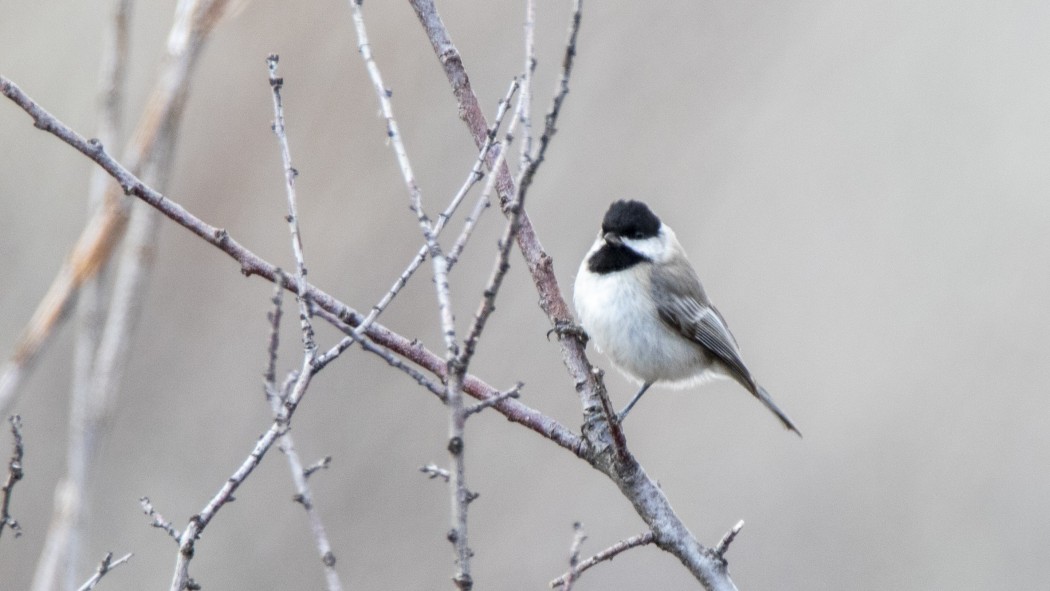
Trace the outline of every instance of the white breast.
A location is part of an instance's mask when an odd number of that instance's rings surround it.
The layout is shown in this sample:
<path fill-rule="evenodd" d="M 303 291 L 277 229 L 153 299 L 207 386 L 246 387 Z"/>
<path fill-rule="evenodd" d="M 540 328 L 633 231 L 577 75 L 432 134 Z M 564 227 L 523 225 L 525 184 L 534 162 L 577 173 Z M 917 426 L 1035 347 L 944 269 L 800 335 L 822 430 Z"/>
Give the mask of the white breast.
<path fill-rule="evenodd" d="M 599 350 L 609 357 L 616 367 L 635 380 L 642 382 L 669 382 L 675 385 L 684 386 L 714 375 L 707 375 L 711 362 L 701 347 L 683 338 L 660 320 L 654 303 L 648 292 L 651 265 L 643 262 L 626 270 L 602 275 L 589 272 L 585 258 L 579 269 L 574 286 L 574 302 L 581 324 Z"/>

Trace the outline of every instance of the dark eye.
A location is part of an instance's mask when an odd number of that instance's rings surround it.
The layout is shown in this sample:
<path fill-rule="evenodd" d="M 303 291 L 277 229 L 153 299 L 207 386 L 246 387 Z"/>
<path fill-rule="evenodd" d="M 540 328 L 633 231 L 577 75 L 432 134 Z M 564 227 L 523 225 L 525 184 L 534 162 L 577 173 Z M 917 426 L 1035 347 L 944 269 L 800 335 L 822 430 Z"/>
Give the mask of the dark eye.
<path fill-rule="evenodd" d="M 639 240 L 645 237 L 641 231 L 634 231 L 630 236 L 630 238 Z"/>

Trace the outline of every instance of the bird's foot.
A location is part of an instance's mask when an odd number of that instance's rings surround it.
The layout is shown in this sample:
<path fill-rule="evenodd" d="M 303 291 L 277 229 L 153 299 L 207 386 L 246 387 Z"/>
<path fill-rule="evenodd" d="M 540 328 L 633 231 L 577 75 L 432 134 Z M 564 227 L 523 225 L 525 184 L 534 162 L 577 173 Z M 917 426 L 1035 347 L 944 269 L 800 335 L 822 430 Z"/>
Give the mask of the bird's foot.
<path fill-rule="evenodd" d="M 556 334 L 560 337 L 571 336 L 575 338 L 585 345 L 590 338 L 583 327 L 571 321 L 557 320 L 553 328 L 548 331 L 546 335 L 549 341 L 551 334 Z"/>

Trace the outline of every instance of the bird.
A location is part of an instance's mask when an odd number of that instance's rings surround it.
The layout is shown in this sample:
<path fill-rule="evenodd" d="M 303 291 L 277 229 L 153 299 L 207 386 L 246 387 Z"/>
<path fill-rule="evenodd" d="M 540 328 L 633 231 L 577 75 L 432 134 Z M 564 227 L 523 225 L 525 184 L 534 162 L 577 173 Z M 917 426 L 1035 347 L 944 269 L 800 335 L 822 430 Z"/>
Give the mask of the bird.
<path fill-rule="evenodd" d="M 605 214 L 596 240 L 581 262 L 574 284 L 574 304 L 582 329 L 619 370 L 642 386 L 616 418 L 620 424 L 646 391 L 656 383 L 685 387 L 724 377 L 734 379 L 770 410 L 786 428 L 801 436 L 797 427 L 757 382 L 744 362 L 738 345 L 722 315 L 710 300 L 672 229 L 661 221 L 643 201 L 619 200 L 612 203 Z"/>

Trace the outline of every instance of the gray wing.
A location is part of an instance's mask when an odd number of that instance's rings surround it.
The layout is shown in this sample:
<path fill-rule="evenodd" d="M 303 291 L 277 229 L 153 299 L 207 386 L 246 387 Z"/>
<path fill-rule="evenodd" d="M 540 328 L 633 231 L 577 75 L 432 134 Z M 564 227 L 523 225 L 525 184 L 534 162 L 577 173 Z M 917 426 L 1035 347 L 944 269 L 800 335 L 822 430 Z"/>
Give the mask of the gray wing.
<path fill-rule="evenodd" d="M 724 365 L 730 373 L 771 411 L 776 415 L 785 427 L 802 436 L 792 421 L 773 401 L 767 392 L 756 383 L 740 356 L 738 346 L 724 319 L 708 299 L 695 273 L 686 262 L 676 266 L 666 266 L 658 271 L 654 266 L 652 276 L 654 298 L 660 318 L 684 337 L 698 344 Z"/>
<path fill-rule="evenodd" d="M 687 263 L 676 267 L 668 266 L 659 271 L 654 270 L 652 277 L 656 305 L 660 318 L 684 337 L 702 346 L 726 366 L 736 379 L 751 390 L 758 388 L 739 353 L 738 346 L 723 317 L 709 301 L 695 273 Z"/>

